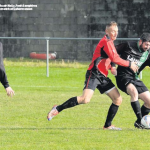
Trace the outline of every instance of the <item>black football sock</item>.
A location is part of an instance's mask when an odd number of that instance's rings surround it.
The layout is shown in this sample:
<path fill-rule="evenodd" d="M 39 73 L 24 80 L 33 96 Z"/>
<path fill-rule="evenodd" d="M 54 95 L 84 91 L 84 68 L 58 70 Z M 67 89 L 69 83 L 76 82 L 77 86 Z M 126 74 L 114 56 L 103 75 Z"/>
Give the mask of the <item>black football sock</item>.
<path fill-rule="evenodd" d="M 143 105 L 141 108 L 142 117 L 149 114 L 150 110 L 149 108 L 147 108 Z"/>
<path fill-rule="evenodd" d="M 137 121 L 135 122 L 140 123 L 142 118 L 142 117 L 140 105 L 139 101 L 134 101 L 136 102 L 131 102 L 131 105 L 137 118 Z"/>
<path fill-rule="evenodd" d="M 61 112 L 64 108 L 65 109 L 76 106 L 77 105 L 78 105 L 77 97 L 73 97 L 71 98 L 62 104 L 56 107 L 56 109 L 59 111 L 57 112 Z"/>
<path fill-rule="evenodd" d="M 106 121 L 104 127 L 106 128 L 112 125 L 111 124 L 111 123 L 118 110 L 119 106 L 116 105 L 112 103 L 112 104 L 109 109 Z"/>

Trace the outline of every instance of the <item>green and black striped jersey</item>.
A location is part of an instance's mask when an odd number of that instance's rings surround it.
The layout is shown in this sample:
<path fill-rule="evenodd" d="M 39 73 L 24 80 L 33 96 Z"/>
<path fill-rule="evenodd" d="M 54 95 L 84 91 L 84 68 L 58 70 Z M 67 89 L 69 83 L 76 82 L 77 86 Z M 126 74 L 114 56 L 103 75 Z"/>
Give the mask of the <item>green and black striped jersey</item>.
<path fill-rule="evenodd" d="M 139 68 L 140 69 L 142 65 L 147 59 L 149 55 L 150 51 L 150 50 L 145 51 L 145 52 L 141 50 L 138 44 L 138 42 L 125 42 L 127 43 L 122 43 L 118 45 L 116 45 L 116 49 L 118 53 L 122 59 L 128 60 L 132 62 L 137 62 L 137 64 Z M 130 78 L 138 78 L 138 73 L 134 73 L 129 67 L 126 67 L 118 66 L 117 71 L 117 76 L 126 76 Z"/>

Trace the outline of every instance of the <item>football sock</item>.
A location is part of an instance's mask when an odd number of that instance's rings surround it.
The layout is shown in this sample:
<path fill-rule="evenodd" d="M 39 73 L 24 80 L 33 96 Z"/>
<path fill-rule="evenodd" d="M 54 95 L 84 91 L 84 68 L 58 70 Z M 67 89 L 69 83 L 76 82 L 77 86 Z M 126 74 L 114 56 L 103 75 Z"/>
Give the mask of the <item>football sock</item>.
<path fill-rule="evenodd" d="M 149 108 L 147 108 L 143 105 L 141 108 L 142 117 L 149 114 L 150 110 Z"/>
<path fill-rule="evenodd" d="M 119 106 L 116 105 L 112 103 L 112 104 L 109 109 L 106 121 L 104 127 L 106 128 L 112 125 L 111 124 L 111 123 L 118 110 Z"/>
<path fill-rule="evenodd" d="M 77 105 L 78 105 L 77 97 L 73 97 L 71 98 L 62 104 L 56 107 L 56 109 L 59 111 L 57 112 L 61 112 L 64 108 L 65 109 L 76 106 Z"/>
<path fill-rule="evenodd" d="M 137 118 L 137 121 L 135 122 L 140 123 L 142 118 L 142 117 L 140 105 L 139 101 L 135 101 L 130 103 L 132 104 L 131 105 Z"/>

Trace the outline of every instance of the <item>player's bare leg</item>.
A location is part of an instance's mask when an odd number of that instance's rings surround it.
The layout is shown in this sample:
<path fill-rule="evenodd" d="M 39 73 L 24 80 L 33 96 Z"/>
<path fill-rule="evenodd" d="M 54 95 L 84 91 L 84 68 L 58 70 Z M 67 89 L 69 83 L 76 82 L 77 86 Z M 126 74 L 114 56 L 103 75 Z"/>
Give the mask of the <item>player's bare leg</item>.
<path fill-rule="evenodd" d="M 94 93 L 94 91 L 90 89 L 85 89 L 83 92 L 82 96 L 77 96 L 77 100 L 79 104 L 84 104 L 89 103 Z"/>
<path fill-rule="evenodd" d="M 90 100 L 92 97 L 94 93 L 94 91 L 90 89 L 85 89 L 83 92 L 82 96 L 73 97 L 69 99 L 65 102 L 63 104 L 56 106 L 58 105 L 53 106 L 53 107 L 49 113 L 48 114 L 47 118 L 49 121 L 60 112 L 65 109 L 69 108 L 74 107 L 77 105 L 81 104 L 85 104 L 89 102 L 90 102 Z"/>
<path fill-rule="evenodd" d="M 137 119 L 134 124 L 135 127 L 138 128 L 143 129 L 144 127 L 141 123 L 142 115 L 139 101 L 138 100 L 138 92 L 135 86 L 131 83 L 130 82 L 127 86 L 127 92 L 131 97 L 130 101 L 131 99 L 131 105 L 135 114 L 137 118 Z"/>
<path fill-rule="evenodd" d="M 103 128 L 103 129 L 118 130 L 123 130 L 120 128 L 116 127 L 113 125 L 111 123 L 117 112 L 120 104 L 122 103 L 122 97 L 120 95 L 119 90 L 118 92 L 117 88 L 114 87 L 112 90 L 107 93 L 106 93 L 111 99 L 113 103 L 112 104 L 109 109 L 105 124 Z"/>

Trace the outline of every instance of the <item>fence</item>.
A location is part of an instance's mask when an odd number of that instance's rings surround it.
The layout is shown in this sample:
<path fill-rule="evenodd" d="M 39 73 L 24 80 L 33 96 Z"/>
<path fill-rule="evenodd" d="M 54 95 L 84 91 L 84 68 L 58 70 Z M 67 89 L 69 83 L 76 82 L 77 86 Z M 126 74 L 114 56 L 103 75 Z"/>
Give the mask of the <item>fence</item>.
<path fill-rule="evenodd" d="M 53 37 L 0 37 L 0 39 L 16 39 L 25 40 L 23 39 L 30 40 L 45 40 L 46 42 L 46 56 L 47 54 L 46 63 L 46 76 L 49 77 L 49 41 L 52 40 L 96 40 L 98 41 L 102 38 L 69 38 Z M 124 41 L 139 40 L 139 38 L 117 38 L 117 40 Z M 142 79 L 142 71 L 140 74 L 140 79 Z"/>

